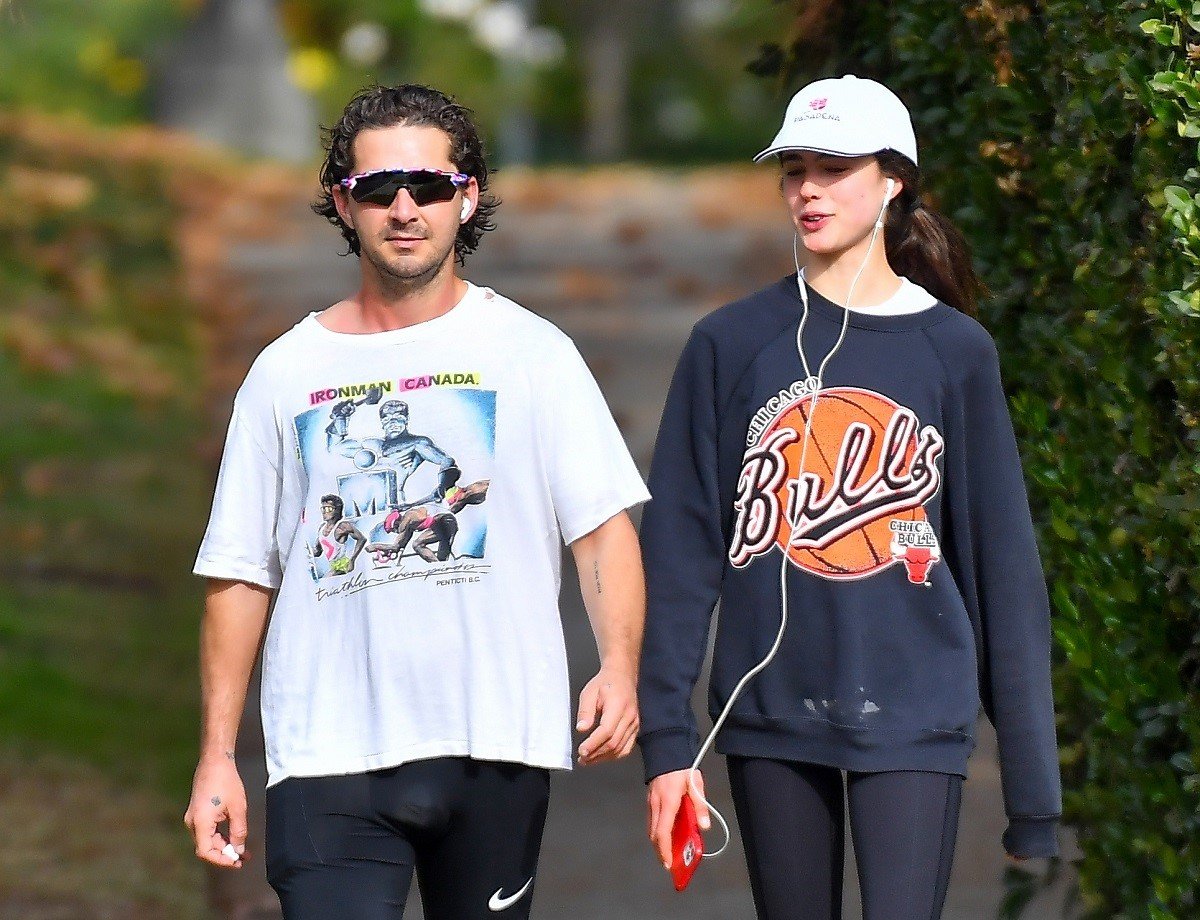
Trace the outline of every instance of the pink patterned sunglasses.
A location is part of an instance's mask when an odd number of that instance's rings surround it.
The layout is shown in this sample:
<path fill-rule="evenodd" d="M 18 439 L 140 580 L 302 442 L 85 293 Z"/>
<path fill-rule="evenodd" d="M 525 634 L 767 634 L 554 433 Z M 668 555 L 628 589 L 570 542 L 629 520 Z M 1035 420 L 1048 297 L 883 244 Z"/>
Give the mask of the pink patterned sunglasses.
<path fill-rule="evenodd" d="M 390 206 L 401 187 L 407 189 L 414 202 L 419 206 L 452 199 L 457 191 L 469 185 L 470 177 L 466 174 L 430 168 L 410 169 L 389 168 L 371 171 L 350 176 L 340 181 L 340 185 L 346 189 L 355 201 Z"/>

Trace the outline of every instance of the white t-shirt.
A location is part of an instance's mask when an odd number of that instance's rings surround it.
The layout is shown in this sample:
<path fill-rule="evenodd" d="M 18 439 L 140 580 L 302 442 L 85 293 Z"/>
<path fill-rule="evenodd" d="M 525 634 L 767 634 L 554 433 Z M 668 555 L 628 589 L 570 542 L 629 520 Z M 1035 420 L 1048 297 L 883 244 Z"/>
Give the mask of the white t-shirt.
<path fill-rule="evenodd" d="M 922 311 L 936 305 L 937 298 L 921 286 L 902 276 L 900 276 L 901 285 L 896 293 L 881 303 L 873 306 L 852 306 L 850 312 L 870 315 L 885 316 L 908 314 Z"/>
<path fill-rule="evenodd" d="M 208 527 L 194 570 L 199 575 L 244 581 L 279 589 L 265 640 L 262 696 L 269 786 L 289 777 L 354 773 L 437 756 L 465 756 L 563 769 L 571 766 L 569 685 L 558 603 L 561 548 L 649 496 L 595 381 L 569 338 L 552 324 L 489 290 L 470 285 L 464 298 L 445 315 L 404 329 L 362 335 L 332 332 L 311 314 L 261 352 L 237 394 Z"/>

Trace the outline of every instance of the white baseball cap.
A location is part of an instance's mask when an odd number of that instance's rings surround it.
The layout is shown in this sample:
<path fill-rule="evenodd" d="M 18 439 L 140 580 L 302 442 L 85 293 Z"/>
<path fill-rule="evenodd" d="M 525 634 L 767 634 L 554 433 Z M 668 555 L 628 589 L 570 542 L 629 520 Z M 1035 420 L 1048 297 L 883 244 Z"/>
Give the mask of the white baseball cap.
<path fill-rule="evenodd" d="M 916 140 L 908 110 L 900 99 L 884 85 L 874 80 L 847 75 L 840 78 L 818 80 L 802 88 L 789 103 L 783 124 L 770 146 L 754 157 L 754 163 L 785 151 L 806 150 L 843 156 L 859 156 L 891 149 L 918 164 Z"/>

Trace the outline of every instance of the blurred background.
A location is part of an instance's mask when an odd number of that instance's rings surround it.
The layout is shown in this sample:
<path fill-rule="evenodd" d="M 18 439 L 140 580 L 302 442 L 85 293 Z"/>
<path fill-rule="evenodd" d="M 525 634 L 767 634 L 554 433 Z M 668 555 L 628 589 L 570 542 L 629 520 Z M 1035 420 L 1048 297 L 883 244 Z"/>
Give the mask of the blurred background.
<path fill-rule="evenodd" d="M 998 341 L 1055 612 L 1055 677 L 1067 812 L 1063 859 L 1006 867 L 994 741 L 985 724 L 973 763 L 946 917 L 1190 918 L 1200 915 L 1200 774 L 1197 763 L 1200 626 L 1200 396 L 1198 164 L 1200 12 L 1177 1 L 1026 0 L 651 0 L 0 0 L 0 688 L 0 918 L 177 918 L 278 916 L 258 857 L 241 873 L 207 873 L 195 859 L 182 824 L 198 742 L 196 651 L 201 585 L 188 574 L 204 523 L 232 395 L 257 350 L 299 318 L 352 291 L 358 272 L 334 229 L 312 214 L 322 124 L 332 124 L 351 95 L 367 83 L 428 82 L 474 108 L 498 171 L 499 223 L 464 272 L 555 321 L 577 340 L 644 470 L 673 364 L 692 322 L 789 271 L 791 236 L 772 167 L 746 163 L 773 135 L 791 92 L 810 79 L 849 72 L 886 80 L 914 111 L 927 197 L 963 227 L 988 290 L 980 317 Z M 637 759 L 557 778 L 533 915 L 544 917 L 752 917 L 741 851 L 706 866 L 686 895 L 674 895 L 645 843 Z M 564 572 L 563 612 L 576 689 L 595 668 L 595 650 L 569 566 Z M 262 754 L 251 701 L 238 758 L 255 802 L 261 801 Z M 728 804 L 721 763 L 709 760 L 716 802 Z M 850 866 L 846 916 L 859 916 Z"/>

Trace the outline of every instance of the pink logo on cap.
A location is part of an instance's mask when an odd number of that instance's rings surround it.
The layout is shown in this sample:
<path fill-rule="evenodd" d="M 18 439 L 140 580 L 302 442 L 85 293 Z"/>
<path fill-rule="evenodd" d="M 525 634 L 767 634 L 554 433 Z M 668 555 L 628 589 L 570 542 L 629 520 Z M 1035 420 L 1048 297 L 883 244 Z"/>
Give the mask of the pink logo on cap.
<path fill-rule="evenodd" d="M 816 98 L 810 101 L 809 105 L 812 110 L 820 110 L 824 109 L 828 101 L 827 97 L 822 97 L 820 98 Z"/>

